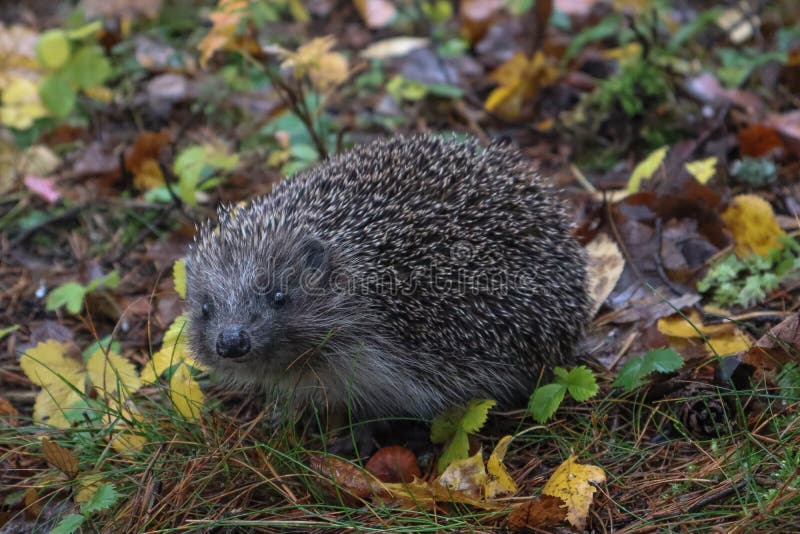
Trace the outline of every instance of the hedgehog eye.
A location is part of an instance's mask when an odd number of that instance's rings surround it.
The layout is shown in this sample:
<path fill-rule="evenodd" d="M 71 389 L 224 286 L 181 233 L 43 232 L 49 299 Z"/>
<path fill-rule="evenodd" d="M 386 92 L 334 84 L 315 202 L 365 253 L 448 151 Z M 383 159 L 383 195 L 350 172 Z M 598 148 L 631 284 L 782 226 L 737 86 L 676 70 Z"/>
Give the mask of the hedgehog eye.
<path fill-rule="evenodd" d="M 285 294 L 281 291 L 276 291 L 273 295 L 273 304 L 275 307 L 279 307 L 283 306 L 286 302 L 287 298 Z"/>
<path fill-rule="evenodd" d="M 204 302 L 201 309 L 203 318 L 208 319 L 210 316 L 212 312 L 212 307 L 210 303 L 208 302 Z"/>

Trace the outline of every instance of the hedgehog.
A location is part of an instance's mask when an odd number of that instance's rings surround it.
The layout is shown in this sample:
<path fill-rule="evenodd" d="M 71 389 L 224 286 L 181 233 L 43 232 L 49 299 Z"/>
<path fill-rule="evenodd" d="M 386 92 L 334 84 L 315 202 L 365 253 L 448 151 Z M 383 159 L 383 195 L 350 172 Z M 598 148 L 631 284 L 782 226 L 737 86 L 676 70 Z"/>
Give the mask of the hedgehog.
<path fill-rule="evenodd" d="M 474 140 L 420 135 L 368 143 L 279 182 L 270 193 L 245 204 L 219 207 L 217 225 L 208 222 L 199 227 L 186 259 L 189 346 L 197 359 L 235 386 L 262 388 L 295 402 L 347 409 L 357 417 L 430 416 L 474 398 L 492 398 L 504 406 L 519 406 L 529 396 L 542 372 L 551 366 L 572 363 L 589 311 L 586 259 L 582 248 L 570 234 L 570 224 L 554 194 L 513 148 L 495 143 L 486 148 Z"/>

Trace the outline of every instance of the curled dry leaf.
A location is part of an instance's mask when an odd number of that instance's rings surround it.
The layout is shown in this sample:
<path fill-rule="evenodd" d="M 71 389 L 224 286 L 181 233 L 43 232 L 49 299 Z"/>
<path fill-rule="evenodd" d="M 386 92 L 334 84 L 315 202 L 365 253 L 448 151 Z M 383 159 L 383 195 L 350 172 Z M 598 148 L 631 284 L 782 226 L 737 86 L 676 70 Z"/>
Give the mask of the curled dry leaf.
<path fill-rule="evenodd" d="M 78 475 L 79 469 L 78 465 L 79 461 L 77 454 L 53 441 L 45 436 L 42 440 L 43 453 L 45 458 L 48 463 L 62 471 L 67 477 L 71 479 Z"/>
<path fill-rule="evenodd" d="M 567 518 L 567 503 L 560 497 L 548 495 L 543 495 L 539 497 L 526 502 L 516 507 L 509 516 L 507 526 L 510 532 L 514 532 L 538 529 L 550 529 L 559 525 L 565 522 Z"/>
<path fill-rule="evenodd" d="M 785 319 L 764 335 L 741 357 L 741 361 L 754 367 L 756 371 L 757 382 L 762 376 L 770 382 L 774 384 L 776 376 L 786 362 L 800 363 L 800 320 L 800 316 L 796 314 Z"/>
<path fill-rule="evenodd" d="M 411 450 L 401 446 L 390 446 L 382 448 L 375 452 L 366 464 L 365 468 L 383 482 L 410 482 L 421 475 L 416 456 Z"/>
<path fill-rule="evenodd" d="M 387 494 L 381 482 L 371 474 L 350 462 L 334 456 L 321 454 L 311 454 L 309 460 L 310 468 L 324 477 L 321 482 L 330 495 L 338 500 L 343 499 L 347 504 L 356 505 L 361 501 L 377 494 Z M 342 490 L 347 493 L 343 494 Z"/>
<path fill-rule="evenodd" d="M 586 246 L 589 262 L 589 290 L 593 303 L 591 316 L 595 314 L 615 287 L 623 271 L 625 264 L 624 258 L 616 244 L 607 234 L 602 233 Z"/>

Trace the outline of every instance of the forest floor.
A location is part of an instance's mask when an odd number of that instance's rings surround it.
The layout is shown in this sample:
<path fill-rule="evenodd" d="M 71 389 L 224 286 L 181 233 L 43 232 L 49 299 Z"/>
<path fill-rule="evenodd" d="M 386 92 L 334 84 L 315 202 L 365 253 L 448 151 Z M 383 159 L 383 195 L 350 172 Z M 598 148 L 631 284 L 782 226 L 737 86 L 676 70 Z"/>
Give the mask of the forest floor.
<path fill-rule="evenodd" d="M 395 0 L 84 1 L 0 4 L 0 532 L 456 531 L 727 532 L 796 532 L 800 523 L 800 86 L 800 13 L 794 0 L 725 2 L 666 0 Z M 513 144 L 557 190 L 591 263 L 592 294 L 598 304 L 580 351 L 581 365 L 543 375 L 528 407 L 503 413 L 482 399 L 435 419 L 430 443 L 410 447 L 397 420 L 376 454 L 350 462 L 325 452 L 329 436 L 286 420 L 284 411 L 263 395 L 230 390 L 193 358 L 182 336 L 185 288 L 182 259 L 199 223 L 216 217 L 216 207 L 266 194 L 279 181 L 348 148 L 372 140 L 423 131 Z"/>

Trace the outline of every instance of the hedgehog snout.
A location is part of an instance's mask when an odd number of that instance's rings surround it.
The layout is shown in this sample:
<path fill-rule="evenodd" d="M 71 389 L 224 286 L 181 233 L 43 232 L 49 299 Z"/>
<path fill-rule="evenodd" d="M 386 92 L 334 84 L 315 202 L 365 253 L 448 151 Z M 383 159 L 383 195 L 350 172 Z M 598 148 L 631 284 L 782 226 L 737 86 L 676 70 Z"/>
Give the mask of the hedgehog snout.
<path fill-rule="evenodd" d="M 216 351 L 219 356 L 223 358 L 238 358 L 246 355 L 250 352 L 251 346 L 251 341 L 249 335 L 243 326 L 239 325 L 231 325 L 225 327 L 219 334 L 216 341 Z"/>

